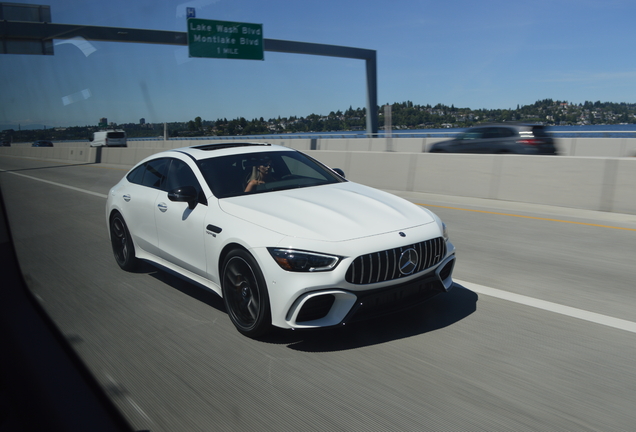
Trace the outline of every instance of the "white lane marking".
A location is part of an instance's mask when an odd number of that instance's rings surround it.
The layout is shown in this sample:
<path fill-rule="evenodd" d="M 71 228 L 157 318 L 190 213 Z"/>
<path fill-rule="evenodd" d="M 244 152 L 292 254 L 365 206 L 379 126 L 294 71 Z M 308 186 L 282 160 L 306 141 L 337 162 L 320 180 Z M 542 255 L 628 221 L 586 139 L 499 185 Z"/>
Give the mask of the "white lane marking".
<path fill-rule="evenodd" d="M 626 331 L 636 333 L 636 323 L 629 321 L 600 314 L 558 304 L 542 300 L 489 287 L 465 281 L 455 280 L 456 283 L 474 292 L 532 307 L 564 315 Z"/>
<path fill-rule="evenodd" d="M 1 170 L 0 171 L 15 175 L 34 180 L 61 187 L 88 194 L 100 197 L 106 199 L 107 195 L 71 186 L 63 184 L 42 179 L 15 172 L 11 171 Z"/>

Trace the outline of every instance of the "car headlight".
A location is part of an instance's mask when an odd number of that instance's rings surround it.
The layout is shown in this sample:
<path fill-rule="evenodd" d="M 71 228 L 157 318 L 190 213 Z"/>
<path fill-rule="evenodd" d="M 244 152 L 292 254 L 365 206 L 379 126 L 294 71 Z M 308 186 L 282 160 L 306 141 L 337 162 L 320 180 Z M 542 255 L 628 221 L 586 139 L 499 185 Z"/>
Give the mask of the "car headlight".
<path fill-rule="evenodd" d="M 445 241 L 447 241 L 449 240 L 449 236 L 448 231 L 446 224 L 442 222 L 443 233 L 443 237 Z"/>
<path fill-rule="evenodd" d="M 267 248 L 270 254 L 282 269 L 295 272 L 310 272 L 329 271 L 334 269 L 341 260 L 340 256 L 329 255 L 312 252 L 289 249 L 273 248 Z"/>

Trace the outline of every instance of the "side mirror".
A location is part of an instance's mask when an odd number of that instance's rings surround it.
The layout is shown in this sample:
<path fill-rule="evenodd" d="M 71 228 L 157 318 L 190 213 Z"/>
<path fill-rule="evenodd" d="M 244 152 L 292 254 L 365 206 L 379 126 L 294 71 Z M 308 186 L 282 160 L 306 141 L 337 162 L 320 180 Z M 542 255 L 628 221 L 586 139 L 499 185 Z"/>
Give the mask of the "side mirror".
<path fill-rule="evenodd" d="M 198 193 L 196 189 L 192 186 L 185 186 L 178 188 L 174 189 L 168 192 L 168 200 L 175 202 L 187 202 L 190 209 L 194 209 L 196 207 L 198 200 Z"/>
<path fill-rule="evenodd" d="M 345 175 L 344 171 L 342 169 L 338 168 L 334 168 L 333 171 L 335 172 L 343 178 L 346 178 Z"/>

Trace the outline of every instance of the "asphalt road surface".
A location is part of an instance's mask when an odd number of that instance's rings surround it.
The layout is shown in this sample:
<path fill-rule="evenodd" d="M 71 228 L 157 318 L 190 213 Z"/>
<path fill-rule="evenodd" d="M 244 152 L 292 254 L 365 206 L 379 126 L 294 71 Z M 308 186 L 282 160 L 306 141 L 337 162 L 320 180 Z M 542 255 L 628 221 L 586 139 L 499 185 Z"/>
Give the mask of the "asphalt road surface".
<path fill-rule="evenodd" d="M 442 196 L 397 193 L 436 212 L 447 223 L 457 254 L 454 289 L 415 309 L 399 315 L 340 329 L 307 332 L 277 330 L 260 341 L 243 337 L 232 327 L 220 297 L 145 264 L 136 273 L 125 273 L 115 264 L 108 239 L 104 208 L 107 191 L 125 174 L 125 169 L 94 164 L 74 165 L 0 156 L 0 182 L 23 275 L 29 287 L 136 430 L 144 431 L 630 431 L 636 429 L 636 266 L 636 216 Z"/>

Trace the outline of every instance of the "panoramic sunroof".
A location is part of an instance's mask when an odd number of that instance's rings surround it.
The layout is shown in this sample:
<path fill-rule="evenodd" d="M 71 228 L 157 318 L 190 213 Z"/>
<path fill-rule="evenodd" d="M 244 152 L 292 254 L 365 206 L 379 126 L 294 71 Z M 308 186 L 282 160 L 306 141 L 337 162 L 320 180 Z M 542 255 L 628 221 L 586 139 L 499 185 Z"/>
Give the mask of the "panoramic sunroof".
<path fill-rule="evenodd" d="M 206 151 L 212 150 L 216 150 L 230 148 L 250 146 L 269 146 L 272 144 L 266 143 L 224 143 L 220 144 L 206 144 L 192 147 L 194 148 Z"/>

